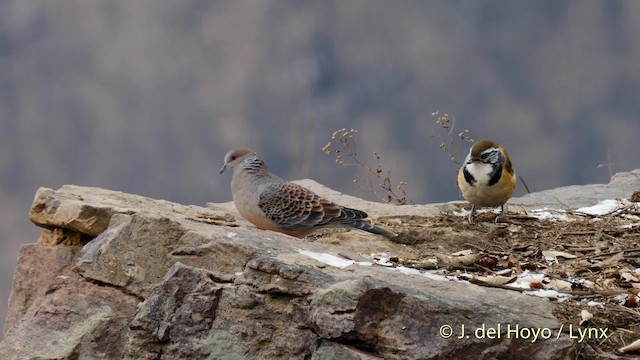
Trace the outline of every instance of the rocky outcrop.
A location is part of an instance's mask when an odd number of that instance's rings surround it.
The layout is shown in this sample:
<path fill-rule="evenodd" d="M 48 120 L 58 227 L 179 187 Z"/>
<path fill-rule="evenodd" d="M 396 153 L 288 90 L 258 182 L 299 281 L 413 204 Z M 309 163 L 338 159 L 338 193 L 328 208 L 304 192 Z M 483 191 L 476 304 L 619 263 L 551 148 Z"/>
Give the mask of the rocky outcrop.
<path fill-rule="evenodd" d="M 38 243 L 23 245 L 15 275 L 4 339 L 0 345 L 0 359 L 64 359 L 107 358 L 148 359 L 258 359 L 281 358 L 318 359 L 379 359 L 520 358 L 525 351 L 531 359 L 574 359 L 575 343 L 564 334 L 555 335 L 560 325 L 553 315 L 548 301 L 512 291 L 481 287 L 464 282 L 436 280 L 415 270 L 409 271 L 373 265 L 364 253 L 342 245 L 344 239 L 363 237 L 371 252 L 390 246 L 388 239 L 355 231 L 325 234 L 333 240 L 320 242 L 255 229 L 238 217 L 231 204 L 210 204 L 207 208 L 183 205 L 108 190 L 67 185 L 57 190 L 41 188 L 36 195 L 30 216 L 34 223 L 45 228 Z M 398 207 L 373 203 L 341 195 L 306 180 L 305 184 L 346 205 L 362 208 L 374 215 L 430 215 L 455 206 L 450 204 Z M 544 341 L 517 332 L 523 329 L 549 329 L 555 336 Z"/>

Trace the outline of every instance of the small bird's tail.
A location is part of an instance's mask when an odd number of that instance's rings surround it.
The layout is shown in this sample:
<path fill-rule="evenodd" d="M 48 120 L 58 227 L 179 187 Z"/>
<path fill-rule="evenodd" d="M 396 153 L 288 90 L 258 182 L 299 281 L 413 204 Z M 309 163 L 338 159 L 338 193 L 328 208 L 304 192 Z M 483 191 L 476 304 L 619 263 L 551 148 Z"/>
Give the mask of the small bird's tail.
<path fill-rule="evenodd" d="M 397 236 L 397 234 L 391 231 L 381 227 L 372 224 L 366 221 L 359 220 L 347 223 L 343 223 L 343 225 L 349 227 L 369 232 L 374 234 L 378 234 L 390 238 Z"/>

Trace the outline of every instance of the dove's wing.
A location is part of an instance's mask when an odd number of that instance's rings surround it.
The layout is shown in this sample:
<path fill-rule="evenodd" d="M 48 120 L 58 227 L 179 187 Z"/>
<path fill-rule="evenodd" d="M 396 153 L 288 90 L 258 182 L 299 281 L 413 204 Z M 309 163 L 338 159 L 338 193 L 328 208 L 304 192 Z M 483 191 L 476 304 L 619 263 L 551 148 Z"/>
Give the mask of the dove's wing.
<path fill-rule="evenodd" d="M 361 211 L 340 206 L 320 197 L 308 189 L 293 183 L 284 182 L 282 183 L 274 183 L 266 185 L 260 195 L 258 205 L 268 218 L 284 229 L 302 229 L 331 224 L 346 224 L 366 218 L 367 214 Z"/>

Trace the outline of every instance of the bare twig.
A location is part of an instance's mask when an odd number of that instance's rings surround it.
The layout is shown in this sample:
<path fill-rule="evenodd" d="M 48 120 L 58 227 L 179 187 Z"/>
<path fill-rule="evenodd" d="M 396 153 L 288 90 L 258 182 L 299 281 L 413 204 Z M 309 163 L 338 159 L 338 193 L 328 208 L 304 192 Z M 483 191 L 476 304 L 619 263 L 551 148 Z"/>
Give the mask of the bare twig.
<path fill-rule="evenodd" d="M 611 150 L 609 147 L 607 157 L 607 163 L 597 165 L 597 168 L 605 167 L 605 165 L 608 169 L 609 174 L 609 178 L 611 178 L 613 175 L 612 166 L 621 166 L 621 164 L 616 163 L 612 163 L 611 158 Z"/>
<path fill-rule="evenodd" d="M 439 147 L 450 155 L 450 160 L 458 167 L 461 165 L 458 155 L 459 150 L 457 141 L 462 141 L 462 143 L 473 143 L 474 141 L 469 135 L 469 130 L 465 129 L 457 134 L 457 137 L 454 133 L 455 121 L 456 123 L 455 117 L 448 114 L 440 114 L 438 110 L 432 113 L 432 115 L 435 119 L 435 123 L 439 126 L 439 130 L 443 131 L 447 139 L 445 142 L 440 143 Z M 443 137 L 432 130 L 431 138 L 440 139 Z"/>
<path fill-rule="evenodd" d="M 357 150 L 356 138 L 358 133 L 357 129 L 349 129 L 343 128 L 333 132 L 331 139 L 322 149 L 325 154 L 336 157 L 335 162 L 344 167 L 355 166 L 365 170 L 368 174 L 368 178 L 363 178 L 357 175 L 353 180 L 354 183 L 372 192 L 379 198 L 389 203 L 394 203 L 399 205 L 414 204 L 407 194 L 407 183 L 402 181 L 394 186 L 391 177 L 391 173 L 389 170 L 385 171 L 382 165 L 381 156 L 376 152 L 373 153 L 375 160 L 375 166 L 371 166 L 360 160 Z M 374 185 L 374 181 L 378 182 L 377 186 Z M 345 157 L 350 161 L 346 162 Z M 382 189 L 381 193 L 378 189 Z"/>
<path fill-rule="evenodd" d="M 519 178 L 526 190 L 529 195 L 531 192 L 527 184 L 522 177 L 523 176 L 519 176 Z"/>

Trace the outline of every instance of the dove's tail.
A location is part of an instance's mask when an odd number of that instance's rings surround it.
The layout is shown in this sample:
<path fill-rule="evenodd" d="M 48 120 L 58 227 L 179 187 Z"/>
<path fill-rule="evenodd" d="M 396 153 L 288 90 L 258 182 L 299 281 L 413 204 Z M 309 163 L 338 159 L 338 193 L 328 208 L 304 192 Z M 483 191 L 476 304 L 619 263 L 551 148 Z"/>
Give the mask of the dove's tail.
<path fill-rule="evenodd" d="M 389 238 L 397 236 L 397 234 L 391 231 L 381 227 L 372 224 L 366 221 L 358 220 L 351 222 L 347 223 L 343 223 L 343 225 L 349 227 L 365 231 L 376 234 L 382 235 Z"/>

